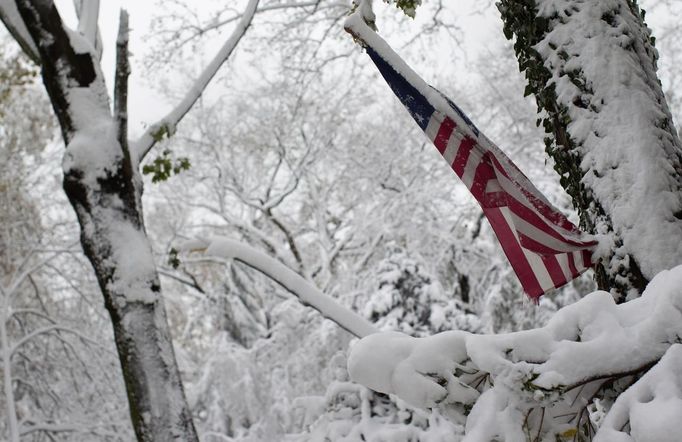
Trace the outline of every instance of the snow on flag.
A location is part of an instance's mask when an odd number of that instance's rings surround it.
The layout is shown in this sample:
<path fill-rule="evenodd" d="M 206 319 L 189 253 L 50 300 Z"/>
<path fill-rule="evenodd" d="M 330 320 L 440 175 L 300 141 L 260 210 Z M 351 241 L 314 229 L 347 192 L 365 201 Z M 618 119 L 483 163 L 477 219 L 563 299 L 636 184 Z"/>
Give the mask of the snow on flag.
<path fill-rule="evenodd" d="M 452 169 L 461 179 L 481 206 L 527 295 L 535 300 L 550 290 L 564 285 L 592 266 L 592 251 L 597 242 L 589 239 L 545 198 L 509 158 L 482 133 L 456 105 L 441 93 L 424 82 L 361 18 L 359 14 L 353 14 L 346 22 L 346 30 L 363 43 L 367 52 L 388 84 Z"/>

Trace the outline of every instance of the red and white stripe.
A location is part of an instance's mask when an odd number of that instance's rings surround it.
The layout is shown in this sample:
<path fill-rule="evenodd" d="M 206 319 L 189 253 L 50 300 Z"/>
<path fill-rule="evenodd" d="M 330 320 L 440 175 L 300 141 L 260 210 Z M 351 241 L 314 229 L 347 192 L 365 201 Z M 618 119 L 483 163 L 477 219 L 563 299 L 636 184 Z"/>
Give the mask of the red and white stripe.
<path fill-rule="evenodd" d="M 552 206 L 503 152 L 482 135 L 475 139 L 466 128 L 458 128 L 454 120 L 436 110 L 431 117 L 425 132 L 449 165 L 460 178 L 482 207 L 525 291 L 531 298 L 536 298 L 550 290 L 564 285 L 592 266 L 591 255 L 596 242 L 581 239 L 582 233 L 562 214 Z"/>

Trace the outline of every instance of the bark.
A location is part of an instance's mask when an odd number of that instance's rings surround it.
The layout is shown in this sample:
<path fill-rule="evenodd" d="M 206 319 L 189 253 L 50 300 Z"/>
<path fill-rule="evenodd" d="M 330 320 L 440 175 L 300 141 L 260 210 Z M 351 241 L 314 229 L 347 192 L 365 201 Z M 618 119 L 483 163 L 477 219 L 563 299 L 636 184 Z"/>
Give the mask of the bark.
<path fill-rule="evenodd" d="M 93 267 L 113 324 L 115 339 L 127 390 L 133 425 L 138 439 L 143 441 L 198 440 L 184 393 L 175 358 L 157 273 L 144 227 L 141 202 L 142 182 L 139 173 L 118 133 L 125 124 L 111 116 L 104 80 L 97 62 L 94 48 L 88 49 L 87 41 L 66 30 L 52 0 L 16 0 L 19 11 L 40 53 L 43 80 L 61 127 L 62 135 L 67 146 L 64 164 L 64 189 L 77 214 L 81 229 L 81 240 L 85 253 Z"/>
<path fill-rule="evenodd" d="M 658 156 L 647 164 L 640 164 L 641 171 L 657 170 L 665 184 L 658 192 L 643 196 L 639 201 L 671 199 L 671 204 L 660 217 L 649 222 L 659 223 L 662 235 L 669 233 L 668 241 L 682 242 L 682 205 L 680 197 L 682 185 L 682 150 L 656 72 L 656 53 L 650 33 L 635 0 L 598 0 L 551 2 L 543 0 L 501 0 L 498 5 L 502 14 L 505 36 L 515 40 L 514 47 L 521 69 L 529 82 L 525 93 L 535 95 L 539 114 L 538 124 L 542 124 L 547 134 L 545 141 L 547 153 L 554 159 L 556 171 L 562 176 L 561 182 L 579 213 L 582 228 L 589 232 L 609 237 L 612 245 L 609 250 L 599 256 L 600 261 L 595 267 L 595 275 L 599 288 L 610 291 L 620 301 L 641 294 L 649 280 L 658 272 L 674 266 L 681 257 L 671 252 L 666 260 L 653 260 L 650 251 L 637 244 L 632 235 L 640 221 L 623 219 L 615 216 L 616 204 L 599 190 L 619 180 L 627 182 L 620 170 L 618 162 L 609 166 L 614 170 L 602 170 L 589 160 L 595 156 L 608 154 L 608 140 L 619 127 L 634 126 L 648 118 L 652 134 L 658 139 L 654 143 L 632 140 L 632 148 L 653 151 Z M 603 123 L 615 113 L 604 100 L 604 83 L 593 70 L 586 68 L 590 54 L 567 31 L 581 19 L 586 30 L 587 11 L 603 11 L 593 27 L 595 35 L 585 32 L 584 42 L 593 37 L 600 37 L 613 47 L 608 48 L 629 61 L 626 74 L 646 84 L 647 96 L 653 97 L 648 114 L 643 108 L 641 115 L 618 115 L 628 123 L 616 125 Z M 595 122 L 586 136 L 579 128 L 578 122 Z M 603 154 L 595 149 L 601 138 Z M 608 61 L 604 60 L 601 67 L 609 69 Z M 624 84 L 623 94 L 631 93 Z M 629 156 L 628 150 L 622 150 L 622 156 Z M 591 66 L 599 65 L 592 59 Z"/>

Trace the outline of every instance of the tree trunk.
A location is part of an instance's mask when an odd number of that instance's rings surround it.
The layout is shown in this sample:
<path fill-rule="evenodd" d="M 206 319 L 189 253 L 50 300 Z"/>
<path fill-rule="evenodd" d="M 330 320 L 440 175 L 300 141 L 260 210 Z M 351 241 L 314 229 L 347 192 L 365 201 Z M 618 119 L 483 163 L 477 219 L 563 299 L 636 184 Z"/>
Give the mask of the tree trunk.
<path fill-rule="evenodd" d="M 561 184 L 571 196 L 585 230 L 602 236 L 597 256 L 596 277 L 600 289 L 609 290 L 620 301 L 638 296 L 652 277 L 660 271 L 677 265 L 682 259 L 682 149 L 656 73 L 657 54 L 642 12 L 634 0 L 590 0 L 559 3 L 547 0 L 501 0 L 498 6 L 502 14 L 505 36 L 515 40 L 514 48 L 521 68 L 528 81 L 526 92 L 535 94 L 539 113 L 538 124 L 542 124 L 547 134 L 545 140 L 547 153 L 555 160 L 555 169 L 561 176 Z"/>
<path fill-rule="evenodd" d="M 112 118 L 103 77 L 93 55 L 92 45 L 80 35 L 66 30 L 52 1 L 36 0 L 17 0 L 19 11 L 40 53 L 43 80 L 58 118 L 66 146 L 64 162 L 64 189 L 77 214 L 81 229 L 81 241 L 86 255 L 92 264 L 114 327 L 114 334 L 127 390 L 132 420 L 138 441 L 198 440 L 184 393 L 175 358 L 157 273 L 148 239 L 144 227 L 141 202 L 142 184 L 137 165 L 132 163 L 126 144 L 118 141 L 116 120 Z"/>

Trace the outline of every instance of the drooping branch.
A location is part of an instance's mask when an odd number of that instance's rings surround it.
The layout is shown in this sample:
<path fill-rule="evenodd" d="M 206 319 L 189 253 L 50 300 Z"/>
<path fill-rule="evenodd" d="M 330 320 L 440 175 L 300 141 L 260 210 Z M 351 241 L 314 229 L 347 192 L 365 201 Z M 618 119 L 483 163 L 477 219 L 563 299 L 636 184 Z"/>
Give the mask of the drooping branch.
<path fill-rule="evenodd" d="M 259 0 L 250 0 L 241 19 L 228 39 L 186 94 L 182 101 L 163 118 L 150 126 L 147 130 L 136 142 L 132 147 L 133 157 L 137 162 L 141 161 L 154 145 L 164 137 L 172 135 L 175 131 L 177 125 L 198 100 L 219 69 L 231 55 L 237 45 L 248 29 L 256 12 Z"/>
<path fill-rule="evenodd" d="M 419 339 L 396 333 L 380 333 L 365 338 L 353 347 L 349 360 L 350 375 L 355 381 L 380 392 L 394 394 L 419 407 L 459 407 L 472 410 L 467 427 L 467 441 L 492 440 L 513 431 L 523 434 L 523 427 L 533 427 L 533 431 L 554 436 L 568 422 L 577 434 L 586 406 L 607 383 L 634 376 L 668 370 L 657 366 L 666 362 L 660 359 L 671 347 L 682 341 L 682 305 L 679 300 L 682 289 L 682 265 L 655 276 L 640 298 L 618 306 L 607 292 L 595 292 L 557 312 L 546 327 L 514 333 L 495 335 L 477 335 L 455 331 Z M 624 423 L 625 413 L 642 389 L 654 390 L 666 384 L 658 377 L 645 375 L 641 383 L 634 383 L 635 392 L 624 396 L 622 406 L 614 407 L 613 429 Z M 545 408 L 542 420 L 528 420 L 529 410 Z M 488 377 L 492 383 L 481 389 L 478 381 Z M 501 426 L 499 413 L 503 413 L 508 422 Z"/>
<path fill-rule="evenodd" d="M 260 252 L 245 244 L 225 238 L 213 238 L 209 240 L 192 241 L 183 245 L 182 249 L 192 251 L 203 251 L 205 255 L 227 259 L 233 259 L 246 265 L 256 270 L 272 279 L 298 298 L 304 304 L 310 306 L 318 311 L 325 317 L 331 320 L 355 336 L 362 337 L 377 333 L 377 329 L 366 320 L 323 293 L 309 282 L 276 260 Z"/>

